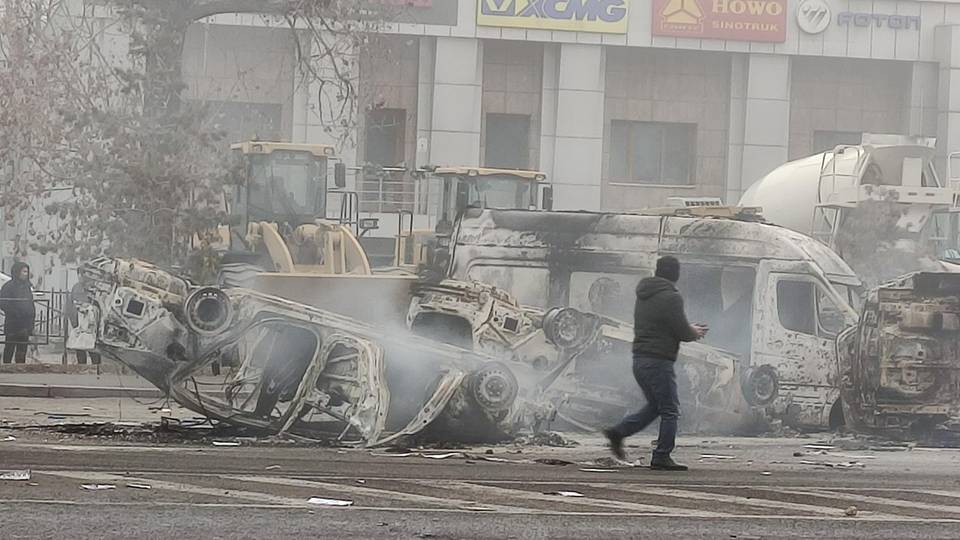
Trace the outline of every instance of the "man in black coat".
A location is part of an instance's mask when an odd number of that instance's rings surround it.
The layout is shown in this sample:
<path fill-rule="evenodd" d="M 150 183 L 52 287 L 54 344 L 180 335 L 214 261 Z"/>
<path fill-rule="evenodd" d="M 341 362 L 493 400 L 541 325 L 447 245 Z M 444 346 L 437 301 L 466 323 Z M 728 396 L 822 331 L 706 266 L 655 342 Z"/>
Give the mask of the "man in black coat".
<path fill-rule="evenodd" d="M 4 329 L 5 337 L 5 345 L 3 353 L 3 363 L 8 364 L 15 358 L 16 363 L 21 364 L 25 363 L 27 350 L 30 338 L 33 332 L 35 317 L 35 310 L 32 287 L 30 281 L 30 270 L 28 265 L 22 262 L 16 262 L 12 268 L 12 279 L 0 288 L 0 309 L 5 315 Z"/>
<path fill-rule="evenodd" d="M 666 256 L 657 261 L 655 277 L 642 279 L 637 288 L 634 320 L 633 373 L 647 401 L 646 406 L 638 412 L 628 416 L 619 424 L 604 431 L 614 455 L 620 459 L 625 459 L 622 440 L 642 430 L 660 416 L 659 436 L 650 467 L 657 470 L 684 471 L 688 467 L 675 463 L 670 455 L 675 446 L 679 413 L 679 402 L 675 371 L 675 364 L 680 343 L 699 340 L 706 335 L 707 327 L 700 325 L 690 325 L 685 314 L 683 301 L 675 286 L 680 274 L 680 266 L 677 258 Z"/>

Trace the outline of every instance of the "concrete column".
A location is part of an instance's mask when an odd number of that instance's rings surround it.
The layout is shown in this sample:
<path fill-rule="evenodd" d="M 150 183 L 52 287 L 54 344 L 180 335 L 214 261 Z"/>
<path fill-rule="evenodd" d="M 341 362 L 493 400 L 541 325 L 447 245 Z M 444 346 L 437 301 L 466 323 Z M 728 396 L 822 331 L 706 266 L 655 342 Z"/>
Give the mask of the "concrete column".
<path fill-rule="evenodd" d="M 939 64 L 938 112 L 937 121 L 937 168 L 946 175 L 946 159 L 949 154 L 960 150 L 960 25 L 938 26 L 935 31 L 936 52 Z M 960 167 L 955 159 L 951 166 L 953 176 L 960 176 Z"/>
<path fill-rule="evenodd" d="M 553 181 L 556 141 L 557 110 L 560 46 L 556 44 L 544 44 L 541 98 L 541 130 L 539 170 L 545 173 L 550 181 Z"/>
<path fill-rule="evenodd" d="M 432 99 L 432 112 L 429 143 L 429 163 L 435 165 L 480 166 L 481 115 L 483 59 L 481 41 L 472 38 L 438 37 L 436 41 Z"/>
<path fill-rule="evenodd" d="M 556 93 L 555 136 L 552 182 L 555 186 L 555 207 L 559 209 L 582 210 L 599 210 L 602 206 L 601 177 L 602 166 L 605 86 L 605 51 L 602 45 L 569 44 L 561 44 Z"/>
<path fill-rule="evenodd" d="M 337 88 L 333 85 L 325 85 L 321 93 L 321 84 L 314 80 L 305 85 L 298 67 L 292 72 L 293 82 L 292 132 L 289 140 L 294 143 L 325 144 L 336 147 L 336 156 L 347 166 L 353 168 L 358 164 L 358 149 L 354 133 L 344 133 L 343 128 L 336 126 L 329 126 L 330 113 L 326 111 L 321 115 L 322 107 L 328 107 L 333 103 L 337 103 Z M 340 200 L 336 197 L 328 197 L 327 217 L 338 217 Z M 319 73 L 332 75 L 333 67 L 328 59 L 318 63 L 314 67 Z M 357 189 L 356 175 L 348 172 L 346 190 L 353 191 Z M 332 183 L 333 165 L 332 161 L 327 172 Z M 358 116 L 352 119 L 358 126 L 362 120 L 359 116 L 363 112 L 358 112 Z M 357 61 L 357 55 L 353 54 L 353 61 Z M 296 59 L 289 60 L 295 64 Z"/>
<path fill-rule="evenodd" d="M 726 204 L 733 205 L 737 204 L 743 192 L 748 186 L 743 185 L 743 155 L 748 73 L 748 57 L 744 55 L 736 55 L 731 60 L 731 84 L 729 114 L 729 128 L 727 156 L 727 171 L 723 199 Z"/>
<path fill-rule="evenodd" d="M 430 142 L 432 129 L 433 111 L 433 100 L 435 79 L 436 57 L 436 38 L 427 36 L 420 38 L 418 84 L 416 167 L 430 165 Z"/>
<path fill-rule="evenodd" d="M 912 136 L 927 136 L 932 137 L 936 135 L 937 131 L 939 68 L 937 63 L 916 62 L 912 64 L 911 83 L 905 130 L 904 132 Z"/>
<path fill-rule="evenodd" d="M 746 92 L 742 98 L 731 97 L 731 115 L 736 115 L 737 99 L 742 99 L 743 122 L 742 162 L 739 175 L 734 171 L 728 178 L 727 196 L 732 205 L 751 184 L 788 160 L 788 148 L 790 112 L 790 56 L 753 53 L 746 57 Z M 736 122 L 731 121 L 731 129 L 738 123 Z M 738 68 L 734 67 L 734 76 Z"/>

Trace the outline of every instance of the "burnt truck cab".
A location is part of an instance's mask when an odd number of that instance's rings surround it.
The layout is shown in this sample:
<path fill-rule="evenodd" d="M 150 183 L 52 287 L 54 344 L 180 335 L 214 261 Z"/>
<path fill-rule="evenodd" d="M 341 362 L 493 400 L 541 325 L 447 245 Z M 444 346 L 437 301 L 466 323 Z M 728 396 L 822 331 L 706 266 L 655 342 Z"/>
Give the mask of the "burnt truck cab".
<path fill-rule="evenodd" d="M 815 240 L 781 227 L 760 223 L 755 215 L 731 214 L 728 218 L 692 217 L 681 212 L 658 214 L 620 214 L 467 209 L 454 230 L 445 274 L 451 279 L 488 283 L 513 295 L 521 305 L 542 309 L 568 307 L 620 321 L 631 321 L 638 280 L 652 275 L 657 257 L 673 254 L 683 263 L 679 286 L 690 320 L 710 325 L 711 331 L 704 343 L 737 356 L 742 397 L 766 416 L 800 428 L 821 428 L 842 419 L 839 369 L 835 342 L 837 334 L 856 323 L 860 282 L 850 268 L 837 255 Z"/>
<path fill-rule="evenodd" d="M 905 438 L 948 436 L 956 441 L 960 426 L 960 274 L 919 272 L 907 275 L 873 289 L 867 296 L 858 325 L 845 331 L 837 341 L 843 378 L 842 391 L 849 421 L 858 430 Z"/>

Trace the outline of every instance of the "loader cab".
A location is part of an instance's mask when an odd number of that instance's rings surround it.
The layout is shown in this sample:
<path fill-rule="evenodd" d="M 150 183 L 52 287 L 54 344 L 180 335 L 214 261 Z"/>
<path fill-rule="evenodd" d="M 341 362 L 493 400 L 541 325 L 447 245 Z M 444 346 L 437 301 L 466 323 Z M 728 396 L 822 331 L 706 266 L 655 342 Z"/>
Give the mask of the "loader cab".
<path fill-rule="evenodd" d="M 234 226 L 245 231 L 247 224 L 261 222 L 284 224 L 293 228 L 325 217 L 328 185 L 328 170 L 330 162 L 334 159 L 334 147 L 325 145 L 281 143 L 251 141 L 231 145 L 231 149 L 238 161 L 236 165 L 240 175 L 227 198 L 229 212 L 233 218 Z M 343 183 L 337 167 L 335 175 L 335 185 L 341 188 Z"/>
<path fill-rule="evenodd" d="M 466 208 L 545 210 L 552 210 L 552 187 L 546 184 L 546 175 L 540 172 L 532 171 L 461 167 L 439 167 L 431 169 L 426 169 L 422 176 L 429 184 L 431 192 L 436 194 L 437 204 L 432 210 L 432 219 L 437 232 L 449 232 L 449 228 Z"/>
<path fill-rule="evenodd" d="M 553 210 L 553 188 L 546 182 L 546 174 L 536 171 L 471 167 L 430 167 L 422 168 L 415 171 L 419 191 L 425 201 L 430 226 L 430 230 L 415 230 L 413 226 L 413 216 L 400 216 L 400 232 L 396 244 L 395 260 L 398 267 L 415 267 L 427 261 L 431 266 L 442 266 L 454 225 L 467 208 L 513 210 Z"/>

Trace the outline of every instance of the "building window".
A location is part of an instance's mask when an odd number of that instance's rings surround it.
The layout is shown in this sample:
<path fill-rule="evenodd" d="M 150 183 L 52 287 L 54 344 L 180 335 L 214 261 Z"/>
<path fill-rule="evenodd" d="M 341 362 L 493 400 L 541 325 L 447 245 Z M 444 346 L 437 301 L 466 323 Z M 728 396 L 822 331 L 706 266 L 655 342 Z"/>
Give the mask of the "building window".
<path fill-rule="evenodd" d="M 819 130 L 814 132 L 813 150 L 813 154 L 817 154 L 834 150 L 838 145 L 860 145 L 862 141 L 862 132 L 824 131 Z"/>
<path fill-rule="evenodd" d="M 404 142 L 406 111 L 402 109 L 376 109 L 368 112 L 366 120 L 364 159 L 366 163 L 384 166 L 394 166 L 404 163 Z"/>
<path fill-rule="evenodd" d="M 227 134 L 228 142 L 239 142 L 256 139 L 263 140 L 281 140 L 282 106 L 278 104 L 264 103 L 248 103 L 206 100 L 217 128 Z"/>
<path fill-rule="evenodd" d="M 530 129 L 531 119 L 529 115 L 504 114 L 487 113 L 486 118 L 486 125 L 484 163 L 485 167 L 526 170 L 530 168 Z"/>
<path fill-rule="evenodd" d="M 696 124 L 641 122 L 614 120 L 611 127 L 610 150 L 610 180 L 615 182 L 672 185 L 687 185 L 692 183 L 694 166 L 696 157 Z"/>

